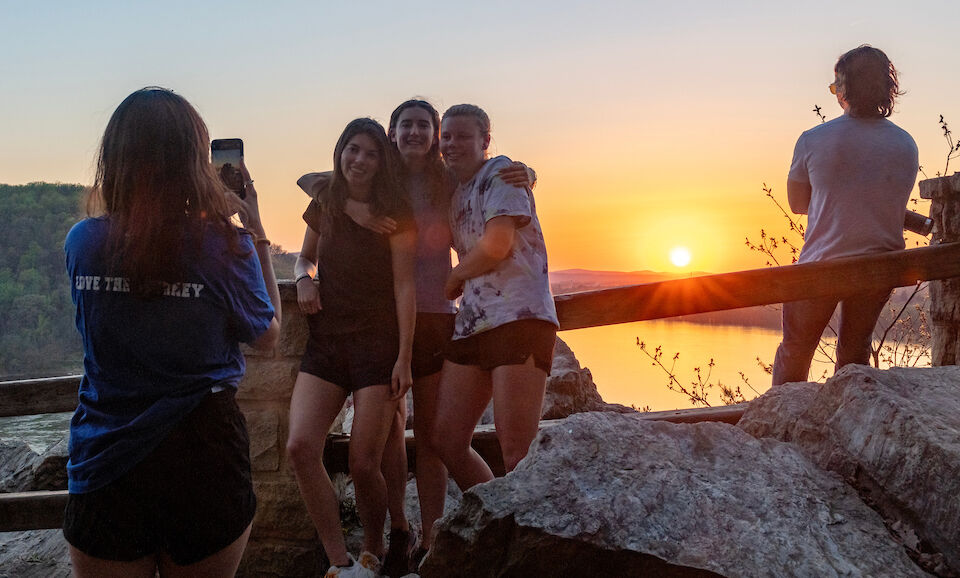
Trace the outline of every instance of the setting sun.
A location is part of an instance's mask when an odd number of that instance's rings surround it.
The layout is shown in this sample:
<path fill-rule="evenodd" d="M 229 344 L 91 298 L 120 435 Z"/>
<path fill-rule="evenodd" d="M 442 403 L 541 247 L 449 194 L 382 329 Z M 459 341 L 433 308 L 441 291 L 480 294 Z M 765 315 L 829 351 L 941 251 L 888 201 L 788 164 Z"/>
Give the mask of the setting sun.
<path fill-rule="evenodd" d="M 690 263 L 692 256 L 690 251 L 688 248 L 680 246 L 673 248 L 670 252 L 670 261 L 677 267 L 685 267 Z"/>

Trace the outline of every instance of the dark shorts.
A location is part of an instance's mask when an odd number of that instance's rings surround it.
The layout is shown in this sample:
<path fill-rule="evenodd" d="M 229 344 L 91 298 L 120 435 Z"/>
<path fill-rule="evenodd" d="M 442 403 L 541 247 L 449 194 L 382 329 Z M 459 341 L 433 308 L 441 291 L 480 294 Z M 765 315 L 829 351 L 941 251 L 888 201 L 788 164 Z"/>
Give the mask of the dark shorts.
<path fill-rule="evenodd" d="M 488 371 L 503 365 L 522 365 L 533 355 L 534 365 L 549 374 L 551 369 L 557 329 L 552 323 L 540 320 L 520 320 L 497 327 L 463 339 L 452 340 L 445 354 L 447 359 L 457 364 L 475 366 Z"/>
<path fill-rule="evenodd" d="M 84 494 L 69 494 L 63 528 L 65 539 L 77 549 L 93 557 L 115 561 L 131 561 L 164 552 L 178 565 L 189 565 L 200 561 L 228 546 L 241 536 L 253 519 L 257 504 L 251 481 L 248 437 L 243 416 L 234 400 L 234 391 L 230 389 L 208 395 L 202 403 L 179 424 L 163 442 L 129 473 L 100 489 Z"/>
<path fill-rule="evenodd" d="M 455 314 L 449 313 L 418 313 L 416 319 L 416 327 L 413 344 L 412 367 L 412 374 L 415 379 L 435 374 L 442 369 L 444 358 L 444 352 L 448 346 L 454 330 Z"/>
<path fill-rule="evenodd" d="M 387 323 L 379 326 L 346 333 L 326 335 L 310 334 L 300 366 L 300 371 L 317 377 L 340 387 L 350 392 L 369 386 L 391 384 L 392 370 L 398 358 L 399 340 L 396 325 Z"/>

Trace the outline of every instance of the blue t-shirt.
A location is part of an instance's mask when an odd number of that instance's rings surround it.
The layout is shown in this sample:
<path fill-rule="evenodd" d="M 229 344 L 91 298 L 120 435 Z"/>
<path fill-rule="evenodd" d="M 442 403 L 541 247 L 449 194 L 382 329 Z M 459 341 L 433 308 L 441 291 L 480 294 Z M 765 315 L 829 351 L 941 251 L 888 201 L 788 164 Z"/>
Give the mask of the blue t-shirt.
<path fill-rule="evenodd" d="M 187 260 L 182 281 L 163 285 L 163 295 L 141 299 L 130 294 L 128 281 L 112 272 L 104 255 L 110 219 L 91 217 L 73 226 L 65 241 L 66 264 L 76 308 L 76 323 L 84 345 L 84 374 L 79 391 L 78 407 L 71 421 L 68 465 L 68 488 L 71 493 L 92 492 L 128 472 L 162 442 L 182 417 L 191 412 L 213 389 L 236 388 L 246 368 L 238 343 L 253 341 L 269 328 L 274 312 L 250 235 L 240 234 L 239 245 L 244 257 L 231 251 L 226 238 L 210 227 L 205 232 L 198 261 Z"/>

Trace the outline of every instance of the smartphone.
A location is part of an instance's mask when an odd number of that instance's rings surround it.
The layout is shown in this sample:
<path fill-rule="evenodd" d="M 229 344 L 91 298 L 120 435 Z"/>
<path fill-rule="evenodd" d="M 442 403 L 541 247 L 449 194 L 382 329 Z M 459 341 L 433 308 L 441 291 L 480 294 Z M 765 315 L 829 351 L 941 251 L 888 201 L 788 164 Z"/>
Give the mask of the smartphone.
<path fill-rule="evenodd" d="M 245 186 L 240 169 L 240 165 L 243 155 L 243 141 L 237 137 L 228 139 L 216 139 L 211 142 L 211 161 L 215 169 L 224 183 L 241 198 L 245 198 Z"/>

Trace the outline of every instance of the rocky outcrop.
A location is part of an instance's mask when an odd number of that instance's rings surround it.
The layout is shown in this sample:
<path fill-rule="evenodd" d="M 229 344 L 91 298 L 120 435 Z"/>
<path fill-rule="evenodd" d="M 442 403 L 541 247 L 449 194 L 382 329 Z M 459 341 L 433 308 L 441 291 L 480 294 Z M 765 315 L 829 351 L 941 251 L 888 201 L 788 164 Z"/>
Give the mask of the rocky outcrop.
<path fill-rule="evenodd" d="M 71 576 L 71 569 L 67 544 L 60 529 L 42 530 L 0 533 L 0 578 L 65 578 Z"/>
<path fill-rule="evenodd" d="M 898 368 L 882 371 L 862 366 L 847 366 L 822 385 L 809 383 L 791 384 L 776 388 L 751 403 L 739 426 L 752 435 L 792 442 L 821 467 L 839 474 L 857 489 L 863 499 L 886 517 L 891 528 L 901 536 L 905 544 L 914 548 L 927 568 L 938 573 L 960 575 L 960 408 L 960 369 L 956 366 L 918 369 Z M 943 567 L 940 555 L 953 572 Z"/>
<path fill-rule="evenodd" d="M 578 414 L 540 433 L 528 456 L 513 473 L 467 491 L 459 508 L 440 523 L 437 539 L 420 572 L 424 578 L 447 576 L 453 567 L 459 576 L 913 576 L 925 575 L 889 536 L 881 518 L 836 476 L 821 470 L 792 445 L 769 439 L 755 439 L 734 426 L 712 423 L 685 425 L 645 421 L 638 416 L 607 413 Z"/>
<path fill-rule="evenodd" d="M 66 475 L 67 449 L 67 435 L 61 441 L 53 445 L 41 454 L 35 453 L 25 441 L 14 439 L 0 441 L 0 492 L 16 492 L 38 490 L 51 490 L 66 489 L 67 485 Z"/>
<path fill-rule="evenodd" d="M 0 533 L 0 578 L 53 578 L 70 576 L 71 572 L 67 545 L 60 530 L 37 530 L 33 531 Z M 23 440 L 0 440 L 0 493 L 66 489 L 67 436 L 41 454 L 36 454 Z"/>
<path fill-rule="evenodd" d="M 540 419 L 560 419 L 576 413 L 595 411 L 610 411 L 622 413 L 634 413 L 633 409 L 623 405 L 607 403 L 600 396 L 589 369 L 581 367 L 579 362 L 569 346 L 558 337 L 556 342 L 552 367 L 546 383 L 546 390 Z"/>

